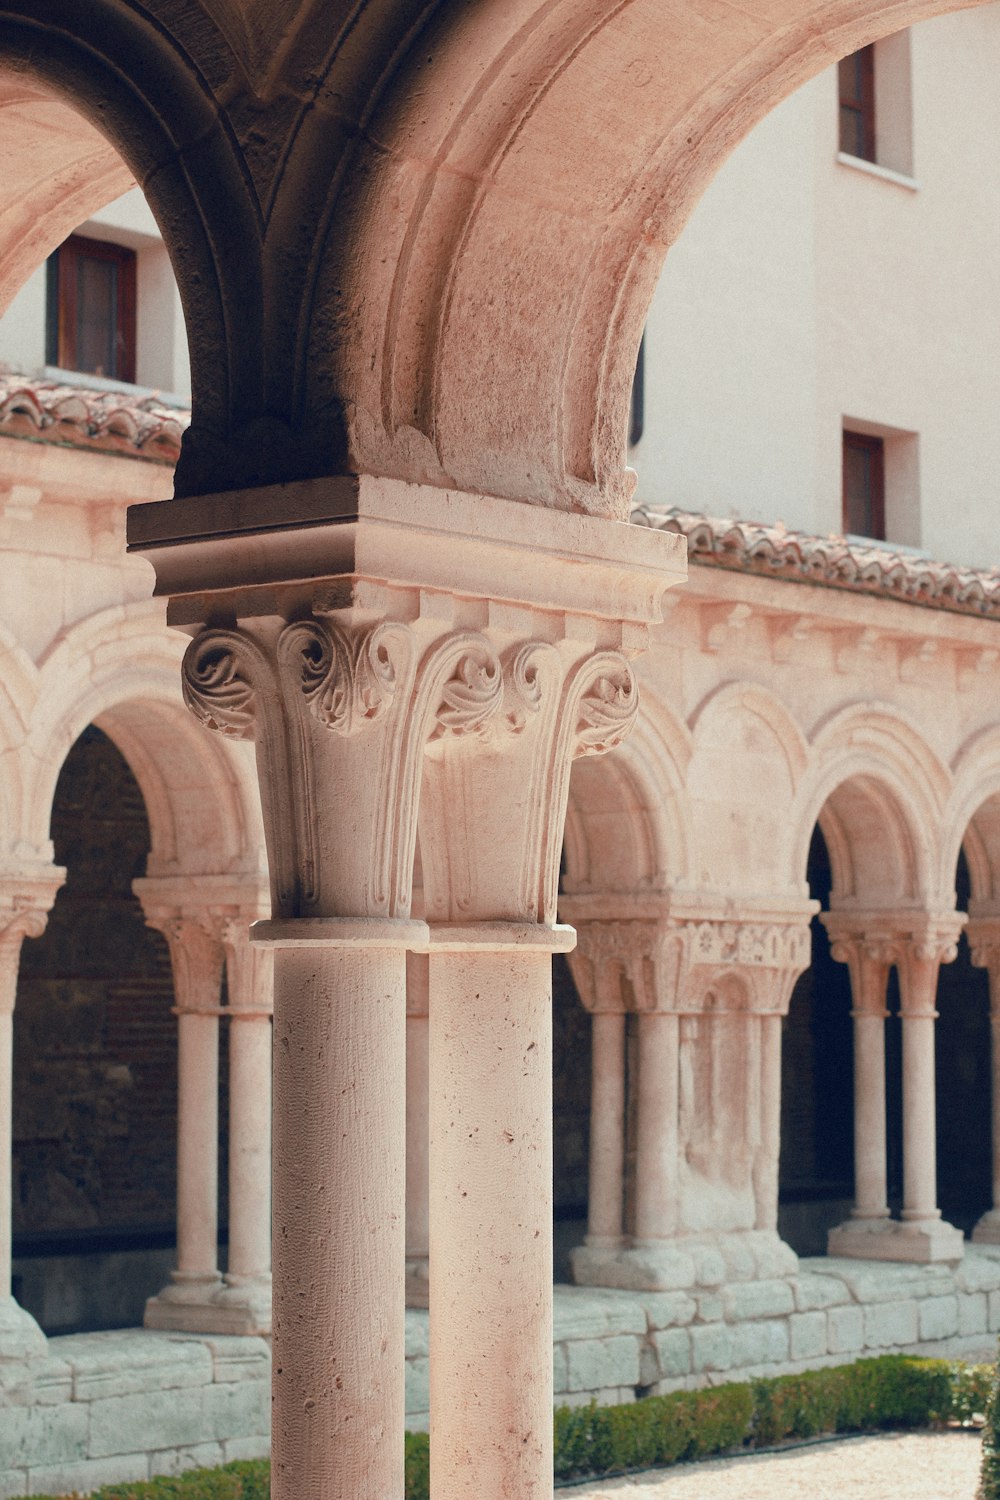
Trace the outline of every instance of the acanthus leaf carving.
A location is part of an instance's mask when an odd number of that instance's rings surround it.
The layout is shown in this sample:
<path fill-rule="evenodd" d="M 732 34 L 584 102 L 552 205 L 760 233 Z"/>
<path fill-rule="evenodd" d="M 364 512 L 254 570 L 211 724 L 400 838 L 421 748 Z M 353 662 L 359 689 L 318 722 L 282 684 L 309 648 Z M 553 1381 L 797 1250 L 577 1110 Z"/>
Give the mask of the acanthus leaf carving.
<path fill-rule="evenodd" d="M 396 688 L 397 675 L 391 647 L 396 627 L 385 623 L 352 634 L 328 622 L 307 619 L 290 622 L 283 631 L 278 642 L 279 660 L 287 661 L 296 657 L 301 689 L 312 718 L 337 734 L 350 735 L 377 719 L 390 707 Z"/>
<path fill-rule="evenodd" d="M 502 704 L 504 693 L 503 673 L 499 659 L 485 638 L 481 645 L 472 645 L 457 661 L 453 675 L 443 684 L 431 739 L 483 734 L 490 728 Z"/>
<path fill-rule="evenodd" d="M 623 656 L 614 660 L 613 669 L 597 677 L 580 701 L 576 731 L 576 756 L 605 754 L 621 744 L 633 728 L 638 714 L 638 686 L 633 670 Z"/>

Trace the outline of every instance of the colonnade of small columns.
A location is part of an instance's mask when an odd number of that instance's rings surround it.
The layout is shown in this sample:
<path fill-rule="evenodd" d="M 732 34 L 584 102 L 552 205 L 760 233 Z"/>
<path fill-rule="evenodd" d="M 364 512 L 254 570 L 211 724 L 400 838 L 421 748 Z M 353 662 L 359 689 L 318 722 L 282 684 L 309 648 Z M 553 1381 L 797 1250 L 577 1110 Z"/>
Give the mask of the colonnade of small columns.
<path fill-rule="evenodd" d="M 792 1268 L 795 1259 L 776 1238 L 780 1139 L 781 1024 L 795 980 L 809 959 L 809 921 L 816 903 L 743 903 L 738 917 L 716 898 L 610 894 L 562 897 L 559 910 L 577 926 L 578 947 L 569 960 L 581 1000 L 592 1016 L 593 1042 L 588 1230 L 584 1245 L 573 1252 L 574 1278 L 584 1283 L 655 1288 L 675 1284 L 679 1254 L 698 1255 L 700 1246 L 726 1244 L 738 1259 L 740 1239 L 764 1275 Z M 628 1182 L 627 1119 L 634 1113 L 634 1166 Z M 626 1034 L 633 1027 L 635 1076 L 628 1078 Z"/>
<path fill-rule="evenodd" d="M 266 888 L 241 876 L 176 876 L 134 882 L 148 924 L 165 934 L 170 952 L 178 1029 L 177 1263 L 169 1285 L 147 1304 L 146 1326 L 202 1332 L 262 1333 L 270 1330 L 271 979 L 267 955 L 251 948 L 248 926 L 268 909 Z M 34 1321 L 11 1296 L 13 1019 L 23 938 L 41 936 L 65 872 L 58 867 L 40 865 L 0 879 L 0 1360 L 45 1353 L 46 1340 Z M 219 1026 L 223 1018 L 229 1025 L 229 1245 L 226 1275 L 218 1270 L 218 1086 Z M 221 1006 L 222 968 L 226 971 L 228 1005 Z"/>
<path fill-rule="evenodd" d="M 136 880 L 133 885 L 148 924 L 166 938 L 171 960 L 178 1031 L 177 1165 L 177 1261 L 169 1284 L 147 1303 L 144 1321 L 147 1327 L 198 1332 L 269 1333 L 271 1328 L 270 1215 L 272 980 L 268 953 L 252 948 L 249 924 L 267 914 L 270 903 L 265 885 L 235 877 L 180 875 Z M 219 1044 L 221 1022 L 227 1023 L 229 1080 L 228 1161 L 228 1248 L 226 1273 L 220 1274 L 218 1244 Z M 221 1005 L 223 971 L 226 979 L 226 1006 Z"/>
<path fill-rule="evenodd" d="M 830 937 L 832 958 L 848 965 L 853 1001 L 854 1077 L 855 1202 L 848 1222 L 829 1231 L 828 1248 L 831 1254 L 895 1260 L 936 1261 L 961 1258 L 963 1241 L 961 1231 L 943 1221 L 937 1203 L 935 1056 L 936 991 L 940 964 L 953 961 L 966 915 L 954 912 L 858 911 L 834 910 L 821 916 Z M 886 997 L 890 968 L 895 967 L 899 978 L 903 1101 L 903 1197 L 899 1221 L 891 1218 L 888 1201 L 885 1055 Z"/>

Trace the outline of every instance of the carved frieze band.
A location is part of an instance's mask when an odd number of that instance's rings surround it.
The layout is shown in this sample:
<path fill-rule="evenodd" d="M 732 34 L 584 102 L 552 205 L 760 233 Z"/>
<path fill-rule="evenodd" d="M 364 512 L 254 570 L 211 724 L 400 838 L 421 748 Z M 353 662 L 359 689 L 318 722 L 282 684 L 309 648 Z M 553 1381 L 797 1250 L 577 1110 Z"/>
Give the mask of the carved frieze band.
<path fill-rule="evenodd" d="M 626 1009 L 640 1011 L 690 1012 L 739 1010 L 775 1013 L 785 1009 L 795 980 L 811 959 L 810 930 L 803 919 L 742 921 L 730 919 L 686 917 L 669 914 L 661 918 L 590 920 L 577 922 L 578 946 L 570 961 L 584 1005 L 591 1011 Z"/>

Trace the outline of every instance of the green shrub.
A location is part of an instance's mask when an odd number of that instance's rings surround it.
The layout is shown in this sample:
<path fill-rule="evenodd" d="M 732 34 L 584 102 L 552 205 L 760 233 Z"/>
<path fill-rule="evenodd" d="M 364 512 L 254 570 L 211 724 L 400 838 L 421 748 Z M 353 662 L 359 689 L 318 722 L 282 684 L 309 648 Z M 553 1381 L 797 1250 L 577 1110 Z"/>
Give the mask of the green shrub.
<path fill-rule="evenodd" d="M 983 1436 L 982 1458 L 977 1500 L 1000 1500 L 1000 1368 L 993 1370 L 992 1386 L 986 1409 Z"/>
<path fill-rule="evenodd" d="M 800 1374 L 648 1397 L 629 1405 L 560 1407 L 554 1414 L 556 1480 L 662 1466 L 748 1447 L 759 1447 L 820 1434 L 929 1426 L 949 1420 L 970 1423 L 986 1410 L 980 1500 L 1000 1500 L 1000 1398 L 995 1367 L 889 1355 Z M 103 1488 L 92 1500 L 270 1500 L 269 1467 L 266 1461 L 241 1461 L 221 1468 Z M 405 1500 L 429 1500 L 429 1436 L 413 1433 L 405 1438 Z"/>
<path fill-rule="evenodd" d="M 406 1500 L 416 1500 L 429 1495 L 429 1438 L 427 1433 L 405 1433 L 405 1443 L 404 1474 L 405 1478 L 404 1493 Z M 260 1500 L 268 1500 L 268 1495 L 263 1495 Z"/>

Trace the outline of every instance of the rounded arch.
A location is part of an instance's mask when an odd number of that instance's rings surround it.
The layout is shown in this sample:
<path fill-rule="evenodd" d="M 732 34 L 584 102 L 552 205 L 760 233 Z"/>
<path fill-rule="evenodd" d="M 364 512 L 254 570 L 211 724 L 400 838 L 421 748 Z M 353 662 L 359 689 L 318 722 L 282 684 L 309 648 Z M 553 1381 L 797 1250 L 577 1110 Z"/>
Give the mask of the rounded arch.
<path fill-rule="evenodd" d="M 203 729 L 184 706 L 180 686 L 180 665 L 186 643 L 181 635 L 166 631 L 159 603 L 151 603 L 105 610 L 69 631 L 44 658 L 39 671 L 39 694 L 26 747 L 31 771 L 25 797 L 22 838 L 29 847 L 45 847 L 54 789 L 66 754 L 87 725 L 94 722 L 119 748 L 138 782 L 147 806 L 152 837 L 149 874 L 259 873 L 265 866 L 261 814 L 249 746 L 234 745 Z"/>
<path fill-rule="evenodd" d="M 262 330 L 264 299 L 260 265 L 263 214 L 236 130 L 215 94 L 234 70 L 229 43 L 206 7 L 199 15 L 164 14 L 163 18 L 107 0 L 94 0 L 86 6 L 36 4 L 0 4 L 0 119 L 10 109 L 5 136 L 5 209 L 0 215 L 0 304 L 77 224 L 137 181 L 156 218 L 176 274 L 187 326 L 196 416 L 182 450 L 180 473 L 198 470 L 201 453 L 224 448 L 234 469 L 230 486 L 258 481 L 253 443 L 233 430 L 256 422 L 259 446 L 267 343 Z"/>
<path fill-rule="evenodd" d="M 691 753 L 691 737 L 683 722 L 673 717 L 643 685 L 638 723 L 623 745 L 607 756 L 581 758 L 574 763 L 570 779 L 564 842 L 564 887 L 567 893 L 652 891 L 667 888 L 686 878 L 690 838 L 684 778 Z"/>
<path fill-rule="evenodd" d="M 945 817 L 938 878 L 943 891 L 953 886 L 960 849 L 964 848 L 968 863 L 972 900 L 986 905 L 1000 901 L 1000 725 L 992 725 L 974 735 L 961 747 L 953 762 L 954 783 Z"/>
<path fill-rule="evenodd" d="M 311 342 L 311 378 L 350 390 L 350 441 L 362 467 L 552 505 L 625 517 L 632 485 L 626 462 L 627 402 L 641 331 L 664 256 L 708 181 L 737 143 L 768 111 L 809 78 L 866 42 L 957 6 L 953 0 L 794 0 L 717 15 L 649 0 L 518 1 L 510 4 L 438 9 L 410 48 L 370 126 L 376 143 L 325 251 L 317 282 L 321 304 L 335 293 L 361 312 L 346 329 L 333 367 L 320 346 L 325 330 L 317 323 Z"/>
<path fill-rule="evenodd" d="M 793 829 L 792 854 L 795 872 L 804 872 L 813 830 L 818 822 L 829 849 L 835 901 L 877 906 L 938 900 L 942 893 L 938 877 L 943 817 L 951 786 L 949 773 L 914 724 L 891 705 L 858 702 L 838 710 L 815 729 L 810 749 L 810 772 L 791 820 Z"/>

